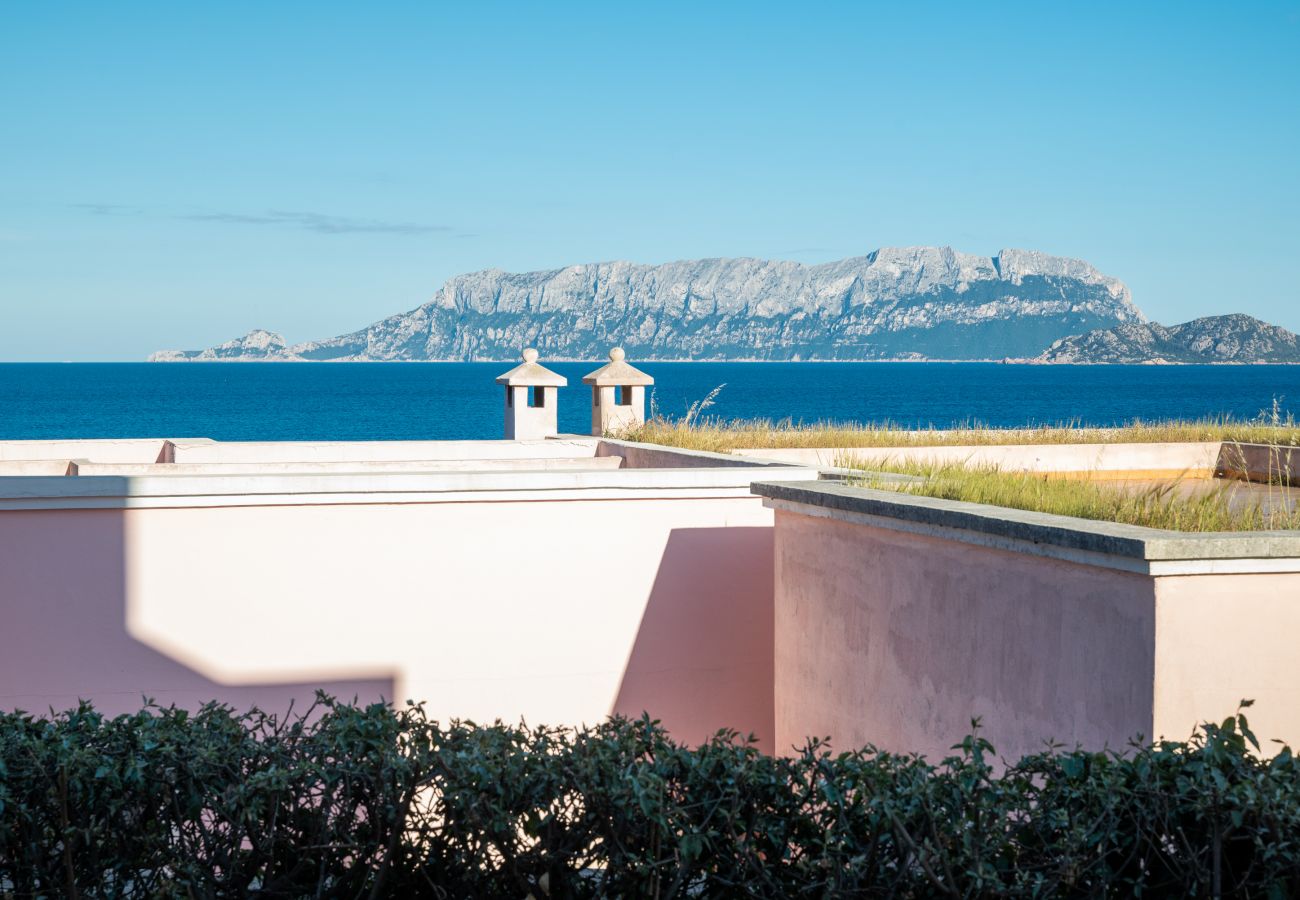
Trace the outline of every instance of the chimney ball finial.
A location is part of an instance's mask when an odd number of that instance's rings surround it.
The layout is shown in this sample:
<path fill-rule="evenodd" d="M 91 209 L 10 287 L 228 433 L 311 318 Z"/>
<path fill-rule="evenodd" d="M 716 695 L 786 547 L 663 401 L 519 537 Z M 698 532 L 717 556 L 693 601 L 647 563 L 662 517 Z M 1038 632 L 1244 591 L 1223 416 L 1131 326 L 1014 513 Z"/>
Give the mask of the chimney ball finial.
<path fill-rule="evenodd" d="M 539 357 L 538 351 L 533 348 L 525 348 L 522 353 L 522 358 L 525 363 L 531 364 L 536 362 Z"/>
<path fill-rule="evenodd" d="M 609 359 L 613 362 L 617 362 L 622 361 L 625 357 L 625 353 L 622 347 L 613 347 L 609 353 Z"/>

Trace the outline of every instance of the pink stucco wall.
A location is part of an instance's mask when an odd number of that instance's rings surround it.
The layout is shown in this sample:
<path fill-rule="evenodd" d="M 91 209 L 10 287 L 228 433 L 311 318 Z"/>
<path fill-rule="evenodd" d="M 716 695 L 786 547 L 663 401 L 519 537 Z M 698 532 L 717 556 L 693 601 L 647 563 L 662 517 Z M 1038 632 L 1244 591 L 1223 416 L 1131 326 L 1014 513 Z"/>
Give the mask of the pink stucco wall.
<path fill-rule="evenodd" d="M 1300 748 L 1300 651 L 1300 573 L 1166 576 L 1156 580 L 1156 613 L 1155 734 L 1173 739 L 1184 739 L 1199 721 L 1220 721 L 1233 713 L 1243 698 L 1256 701 L 1246 713 L 1266 752 L 1277 748 L 1270 739 L 1284 740 Z"/>
<path fill-rule="evenodd" d="M 809 736 L 829 736 L 839 749 L 869 743 L 891 750 L 941 757 L 968 731 L 975 716 L 1000 754 L 1010 757 L 1038 750 L 1049 737 L 1071 744 L 1122 746 L 1129 736 L 1152 733 L 1155 601 L 1151 580 L 1146 577 L 831 519 L 777 510 L 775 552 L 776 590 L 776 742 L 779 751 L 800 744 Z"/>
<path fill-rule="evenodd" d="M 116 714 L 139 709 L 144 698 L 191 707 L 216 698 L 242 708 L 255 705 L 278 710 L 309 703 L 317 687 L 338 695 L 369 700 L 393 694 L 393 677 L 379 669 L 363 677 L 324 670 L 311 679 L 284 678 L 266 682 L 223 683 L 146 644 L 130 633 L 126 623 L 132 578 L 127 551 L 127 514 L 117 510 L 0 511 L 0 707 L 40 713 L 74 707 L 79 699 L 91 699 L 105 713 Z"/>
<path fill-rule="evenodd" d="M 89 697 L 109 713 L 135 709 L 144 695 L 191 706 L 208 699 L 281 708 L 320 686 L 343 696 L 423 699 L 434 716 L 571 724 L 648 711 L 683 739 L 695 740 L 725 726 L 755 732 L 769 749 L 773 741 L 771 514 L 755 496 L 638 498 L 629 499 L 308 505 L 0 512 L 0 705 L 41 711 Z"/>

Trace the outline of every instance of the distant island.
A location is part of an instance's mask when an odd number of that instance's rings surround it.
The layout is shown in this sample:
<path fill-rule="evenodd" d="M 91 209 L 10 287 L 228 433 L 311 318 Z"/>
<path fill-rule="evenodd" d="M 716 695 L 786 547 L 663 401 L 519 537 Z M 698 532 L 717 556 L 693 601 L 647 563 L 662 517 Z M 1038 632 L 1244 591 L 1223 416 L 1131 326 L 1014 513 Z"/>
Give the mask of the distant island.
<path fill-rule="evenodd" d="M 1202 318 L 1170 327 L 1154 323 L 1128 323 L 1110 329 L 1096 330 L 1056 341 L 1033 361 L 1047 363 L 1125 364 L 1300 363 L 1300 340 L 1295 333 L 1244 314 L 1232 314 Z"/>
<path fill-rule="evenodd" d="M 614 341 L 639 360 L 1005 360 L 1044 362 L 1300 362 L 1295 335 L 1245 316 L 1225 316 L 1168 328 L 1147 322 L 1123 283 L 1081 260 L 1010 248 L 990 257 L 960 253 L 948 247 L 883 248 L 867 255 L 819 265 L 745 258 L 693 260 L 656 265 L 610 262 L 521 274 L 490 270 L 457 276 L 446 282 L 428 303 L 343 336 L 288 345 L 278 333 L 257 329 L 238 339 L 203 350 L 167 350 L 151 354 L 150 361 L 465 361 L 514 359 L 523 345 L 539 346 L 548 360 L 600 359 Z"/>

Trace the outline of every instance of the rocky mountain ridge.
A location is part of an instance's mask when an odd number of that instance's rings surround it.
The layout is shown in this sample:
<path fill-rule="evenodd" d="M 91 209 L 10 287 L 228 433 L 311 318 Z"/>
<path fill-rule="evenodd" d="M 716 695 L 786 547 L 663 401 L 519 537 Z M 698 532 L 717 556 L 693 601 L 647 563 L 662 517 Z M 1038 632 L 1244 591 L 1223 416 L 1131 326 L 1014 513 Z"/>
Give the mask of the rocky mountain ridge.
<path fill-rule="evenodd" d="M 1300 363 L 1300 339 L 1292 332 L 1244 314 L 1232 314 L 1199 318 L 1182 324 L 1167 327 L 1157 323 L 1135 322 L 1057 340 L 1033 361 L 1044 363 L 1130 364 L 1141 363 Z"/>
<path fill-rule="evenodd" d="M 1006 249 L 992 257 L 960 253 L 949 247 L 885 248 L 863 256 L 817 265 L 746 258 L 693 260 L 656 265 L 612 262 L 517 274 L 492 269 L 453 277 L 424 305 L 338 337 L 288 346 L 278 334 L 259 330 L 216 347 L 198 351 L 162 351 L 149 357 L 154 361 L 215 360 L 510 360 L 526 345 L 538 346 L 547 359 L 594 359 L 603 357 L 611 343 L 620 343 L 634 359 L 882 360 L 887 359 L 981 359 L 1034 356 L 1055 340 L 1086 332 L 1145 321 L 1125 285 L 1083 261 L 1024 250 Z"/>

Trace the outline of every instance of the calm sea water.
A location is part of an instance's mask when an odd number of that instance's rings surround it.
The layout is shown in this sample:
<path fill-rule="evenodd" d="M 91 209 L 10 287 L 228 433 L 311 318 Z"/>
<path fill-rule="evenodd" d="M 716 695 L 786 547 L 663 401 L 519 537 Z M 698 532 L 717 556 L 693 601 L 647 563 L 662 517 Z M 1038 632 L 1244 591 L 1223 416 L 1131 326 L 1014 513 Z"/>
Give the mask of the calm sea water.
<path fill-rule="evenodd" d="M 102 438 L 160 436 L 247 440 L 477 439 L 501 437 L 502 391 L 492 379 L 511 366 L 498 363 L 257 364 L 0 364 L 0 439 Z M 709 414 L 724 417 L 895 423 L 908 426 L 943 426 L 976 422 L 1001 427 L 1070 422 L 1105 426 L 1133 420 L 1215 416 L 1254 417 L 1280 397 L 1284 408 L 1300 412 L 1300 366 L 1089 367 L 919 363 L 645 363 L 639 366 L 656 378 L 655 399 L 661 413 L 677 416 L 716 387 L 725 384 Z M 552 363 L 571 385 L 560 391 L 560 426 L 564 431 L 588 432 L 590 394 L 579 380 L 598 363 Z"/>

